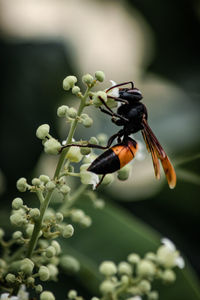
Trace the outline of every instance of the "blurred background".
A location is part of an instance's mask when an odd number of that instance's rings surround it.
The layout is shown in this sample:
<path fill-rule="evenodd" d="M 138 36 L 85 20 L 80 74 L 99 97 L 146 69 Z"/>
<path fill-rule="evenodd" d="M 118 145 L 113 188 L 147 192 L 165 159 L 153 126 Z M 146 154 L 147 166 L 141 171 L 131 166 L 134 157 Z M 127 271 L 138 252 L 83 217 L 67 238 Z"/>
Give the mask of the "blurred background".
<path fill-rule="evenodd" d="M 185 1 L 169 0 L 165 1 L 131 0 L 114 1 L 108 0 L 39 0 L 0 0 L 0 124 L 0 141 L 1 145 L 0 166 L 0 191 L 1 201 L 0 222 L 11 229 L 7 221 L 12 199 L 17 195 L 16 180 L 22 176 L 30 179 L 42 169 L 50 175 L 54 170 L 55 161 L 50 158 L 43 158 L 40 141 L 35 138 L 35 131 L 39 124 L 50 123 L 52 134 L 59 138 L 65 138 L 68 128 L 56 116 L 57 107 L 61 104 L 74 105 L 74 98 L 62 90 L 62 79 L 69 74 L 77 75 L 81 86 L 81 76 L 86 73 L 94 74 L 96 70 L 104 70 L 107 79 L 100 88 L 110 87 L 110 79 L 118 83 L 133 80 L 144 96 L 143 101 L 148 108 L 150 125 L 176 168 L 178 180 L 176 190 L 169 190 L 164 178 L 159 182 L 155 181 L 151 159 L 146 150 L 139 133 L 135 138 L 141 142 L 142 158 L 132 163 L 132 174 L 129 180 L 125 182 L 116 181 L 108 187 L 99 189 L 100 196 L 106 200 L 106 211 L 98 213 L 87 207 L 94 220 L 92 229 L 76 229 L 81 232 L 63 246 L 85 263 L 90 257 L 93 268 L 75 276 L 62 274 L 59 287 L 52 283 L 52 287 L 60 298 L 71 287 L 81 290 L 86 297 L 91 296 L 98 281 L 97 264 L 105 259 L 123 260 L 131 251 L 137 251 L 142 254 L 158 245 L 160 236 L 165 236 L 171 239 L 181 251 L 192 268 L 178 274 L 178 283 L 172 288 L 160 288 L 161 299 L 200 299 L 197 277 L 200 273 L 199 240 L 200 157 L 199 153 L 200 139 L 200 83 L 200 44 L 199 40 L 200 24 L 200 0 Z M 109 136 L 117 131 L 107 116 L 93 108 L 87 111 L 94 119 L 94 126 L 88 130 L 80 127 L 76 133 L 76 139 L 81 138 L 86 139 L 91 136 L 103 132 Z M 102 235 L 102 219 L 106 227 Z M 125 241 L 121 242 L 122 231 Z M 109 233 L 113 239 L 110 243 Z"/>

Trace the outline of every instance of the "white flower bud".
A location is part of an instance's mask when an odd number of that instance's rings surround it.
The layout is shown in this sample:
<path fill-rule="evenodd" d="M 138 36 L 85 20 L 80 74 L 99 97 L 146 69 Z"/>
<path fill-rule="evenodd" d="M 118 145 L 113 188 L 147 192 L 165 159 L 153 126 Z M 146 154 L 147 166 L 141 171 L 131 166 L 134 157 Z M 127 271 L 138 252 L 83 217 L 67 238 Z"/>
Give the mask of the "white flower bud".
<path fill-rule="evenodd" d="M 12 235 L 13 239 L 20 239 L 22 236 L 22 232 L 20 231 L 15 231 Z"/>
<path fill-rule="evenodd" d="M 40 300 L 55 300 L 55 298 L 53 294 L 49 291 L 45 291 L 41 293 L 40 296 Z"/>
<path fill-rule="evenodd" d="M 108 139 L 107 135 L 103 133 L 101 133 L 97 135 L 97 139 L 98 139 L 100 145 L 103 145 L 107 143 L 107 139 Z"/>
<path fill-rule="evenodd" d="M 31 237 L 34 229 L 34 225 L 32 224 L 28 224 L 27 228 L 26 229 L 26 234 L 29 236 L 27 237 Z"/>
<path fill-rule="evenodd" d="M 54 182 L 53 181 L 49 181 L 46 185 L 46 188 L 49 190 L 53 190 L 56 186 Z"/>
<path fill-rule="evenodd" d="M 40 175 L 40 178 L 39 176 L 40 181 L 41 181 L 46 184 L 46 183 L 50 181 L 50 180 L 49 176 L 45 175 Z"/>
<path fill-rule="evenodd" d="M 25 192 L 26 191 L 28 186 L 26 178 L 21 177 L 23 178 L 18 179 L 17 184 L 16 182 L 17 189 L 21 192 Z"/>
<path fill-rule="evenodd" d="M 61 253 L 61 249 L 60 245 L 57 241 L 53 240 L 55 241 L 52 241 L 51 246 L 55 248 L 56 252 L 56 255 L 59 255 Z"/>
<path fill-rule="evenodd" d="M 75 209 L 71 211 L 71 218 L 73 222 L 81 222 L 82 220 L 85 216 L 85 214 L 83 210 L 79 209 Z"/>
<path fill-rule="evenodd" d="M 147 293 L 151 290 L 151 286 L 150 282 L 146 280 L 143 280 L 139 283 L 138 288 L 139 288 L 141 292 L 146 294 Z"/>
<path fill-rule="evenodd" d="M 25 217 L 26 216 L 24 216 L 19 212 L 18 211 L 14 213 L 10 216 L 10 220 L 12 224 L 17 226 L 21 226 L 27 223 L 27 221 Z"/>
<path fill-rule="evenodd" d="M 78 147 L 71 147 L 68 152 L 66 156 L 67 160 L 68 159 L 72 162 L 76 162 L 76 163 L 80 162 L 83 156 L 82 155 L 80 151 L 80 148 Z"/>
<path fill-rule="evenodd" d="M 68 185 L 64 184 L 60 187 L 60 192 L 65 195 L 67 195 L 70 191 L 71 189 Z"/>
<path fill-rule="evenodd" d="M 46 250 L 46 255 L 49 259 L 50 258 L 56 255 L 56 251 L 55 247 L 51 246 L 49 246 Z"/>
<path fill-rule="evenodd" d="M 145 277 L 152 277 L 155 273 L 155 266 L 151 261 L 143 259 L 144 260 L 141 260 L 138 264 L 138 274 Z"/>
<path fill-rule="evenodd" d="M 74 86 L 77 81 L 77 78 L 74 76 L 67 76 L 63 81 L 63 89 L 67 91 Z"/>
<path fill-rule="evenodd" d="M 77 114 L 77 110 L 73 107 L 70 107 L 67 112 L 67 116 L 71 118 L 76 118 Z"/>
<path fill-rule="evenodd" d="M 91 226 L 92 222 L 92 219 L 88 216 L 86 216 L 83 218 L 82 219 L 80 222 L 81 225 L 85 227 L 87 227 Z"/>
<path fill-rule="evenodd" d="M 145 259 L 149 260 L 153 262 L 156 262 L 157 258 L 155 253 L 151 252 L 148 252 L 147 254 L 146 252 Z"/>
<path fill-rule="evenodd" d="M 92 75 L 88 74 L 85 74 L 84 76 L 83 74 L 82 81 L 84 84 L 88 85 L 92 84 L 94 79 Z"/>
<path fill-rule="evenodd" d="M 34 285 L 35 281 L 35 278 L 31 277 L 28 277 L 27 280 L 28 285 Z"/>
<path fill-rule="evenodd" d="M 63 217 L 64 218 L 62 213 L 58 212 L 57 214 L 56 212 L 56 219 L 58 223 L 59 221 L 59 223 L 63 221 Z"/>
<path fill-rule="evenodd" d="M 125 262 L 120 262 L 118 266 L 118 273 L 121 274 L 131 275 L 132 273 L 132 267 L 129 263 Z"/>
<path fill-rule="evenodd" d="M 12 202 L 12 208 L 17 210 L 23 206 L 23 200 L 20 198 L 15 198 Z"/>
<path fill-rule="evenodd" d="M 159 298 L 158 292 L 156 291 L 151 291 L 148 295 L 148 300 L 158 300 Z"/>
<path fill-rule="evenodd" d="M 129 253 L 127 260 L 128 258 L 128 261 L 132 264 L 137 264 L 140 260 L 140 256 L 139 255 L 135 253 L 131 253 L 130 255 Z"/>
<path fill-rule="evenodd" d="M 1 227 L 0 229 L 0 241 L 2 239 L 5 233 L 3 229 Z"/>
<path fill-rule="evenodd" d="M 21 271 L 22 271 L 27 275 L 31 275 L 34 267 L 34 264 L 30 259 L 26 258 L 22 260 L 21 263 L 21 268 L 20 266 Z"/>
<path fill-rule="evenodd" d="M 68 112 L 69 108 L 67 105 L 63 105 L 59 107 L 58 106 L 57 113 L 58 117 L 66 117 Z"/>
<path fill-rule="evenodd" d="M 110 261 L 105 261 L 101 263 L 99 267 L 99 269 L 100 273 L 101 273 L 106 276 L 111 276 L 116 274 L 117 272 L 117 268 L 114 262 Z"/>
<path fill-rule="evenodd" d="M 58 269 L 55 265 L 51 264 L 48 264 L 47 266 L 49 271 L 50 277 L 51 278 L 53 279 L 54 278 L 58 275 Z"/>
<path fill-rule="evenodd" d="M 60 264 L 64 270 L 70 273 L 77 273 L 80 269 L 80 264 L 77 259 L 76 259 L 73 257 L 69 255 L 65 255 L 60 258 Z"/>
<path fill-rule="evenodd" d="M 49 278 L 50 274 L 49 273 L 49 269 L 45 266 L 41 266 L 39 269 L 38 274 L 39 272 L 39 277 L 41 281 L 47 281 Z"/>
<path fill-rule="evenodd" d="M 69 238 L 73 235 L 74 231 L 74 229 L 72 225 L 70 224 L 68 225 L 63 228 L 62 235 L 64 238 Z"/>
<path fill-rule="evenodd" d="M 45 139 L 47 135 L 48 135 L 50 130 L 50 126 L 48 124 L 44 124 L 42 125 L 37 128 L 36 135 L 39 139 Z"/>
<path fill-rule="evenodd" d="M 89 117 L 87 118 L 86 118 L 83 120 L 82 121 L 83 126 L 87 128 L 91 127 L 93 124 L 93 119 Z"/>
<path fill-rule="evenodd" d="M 44 144 L 44 150 L 47 154 L 51 154 L 56 155 L 58 154 L 62 147 L 60 143 L 60 142 L 53 138 L 51 138 L 47 140 Z"/>
<path fill-rule="evenodd" d="M 35 186 L 40 186 L 41 184 L 41 182 L 39 178 L 33 178 L 32 181 L 32 185 Z"/>
<path fill-rule="evenodd" d="M 38 284 L 40 285 L 35 286 L 35 290 L 37 293 L 41 293 L 43 290 L 43 289 L 42 285 Z"/>
<path fill-rule="evenodd" d="M 105 75 L 103 71 L 96 71 L 95 73 L 95 77 L 99 82 L 103 82 L 105 78 Z"/>
<path fill-rule="evenodd" d="M 29 213 L 30 217 L 34 219 L 35 220 L 37 220 L 39 218 L 40 214 L 40 210 L 38 208 L 34 208 L 32 209 L 31 209 Z"/>
<path fill-rule="evenodd" d="M 157 251 L 157 259 L 159 263 L 160 264 L 165 267 L 167 268 L 171 268 L 175 266 L 176 266 L 176 260 L 179 256 L 179 252 L 178 251 L 174 251 L 172 250 L 168 247 L 164 245 L 163 245 L 159 247 Z"/>
<path fill-rule="evenodd" d="M 97 174 L 87 171 L 81 171 L 80 174 L 81 182 L 84 184 L 91 184 L 93 185 L 93 189 L 95 188 L 99 181 L 99 178 Z"/>
<path fill-rule="evenodd" d="M 102 294 L 106 295 L 104 294 L 112 293 L 114 291 L 115 285 L 112 281 L 108 280 L 106 280 L 102 282 L 100 286 L 100 289 L 102 293 Z"/>
<path fill-rule="evenodd" d="M 169 269 L 165 270 L 164 270 L 162 274 L 162 278 L 164 282 L 169 283 L 173 283 L 176 279 L 176 275 L 174 271 Z"/>
<path fill-rule="evenodd" d="M 101 98 L 104 102 L 107 102 L 107 96 L 106 92 L 101 91 L 97 91 L 99 92 L 94 93 L 93 98 L 93 104 L 97 107 L 101 106 L 102 104 Z"/>
<path fill-rule="evenodd" d="M 80 93 L 80 88 L 78 86 L 74 86 L 72 89 L 72 94 L 77 95 Z"/>
<path fill-rule="evenodd" d="M 75 299 L 77 296 L 77 291 L 75 290 L 70 290 L 68 293 L 68 298 L 71 299 Z"/>
<path fill-rule="evenodd" d="M 103 209 L 105 205 L 105 204 L 104 200 L 100 199 L 96 199 L 94 202 L 94 204 L 95 208 L 99 209 Z"/>

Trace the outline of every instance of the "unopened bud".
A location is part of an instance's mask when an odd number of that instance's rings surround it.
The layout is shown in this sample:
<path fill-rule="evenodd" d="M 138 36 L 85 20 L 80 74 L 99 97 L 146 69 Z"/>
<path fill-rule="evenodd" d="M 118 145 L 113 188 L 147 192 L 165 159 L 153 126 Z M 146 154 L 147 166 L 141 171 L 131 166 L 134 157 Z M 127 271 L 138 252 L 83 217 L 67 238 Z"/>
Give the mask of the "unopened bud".
<path fill-rule="evenodd" d="M 114 262 L 110 261 L 105 261 L 101 263 L 99 267 L 99 269 L 100 273 L 101 273 L 106 276 L 111 276 L 117 273 L 117 268 Z"/>
<path fill-rule="evenodd" d="M 36 132 L 36 136 L 40 139 L 45 139 L 47 135 L 48 135 L 50 130 L 50 126 L 48 124 L 44 124 L 40 126 L 39 126 Z"/>
<path fill-rule="evenodd" d="M 103 71 L 96 71 L 95 73 L 95 77 L 99 82 L 103 82 L 105 78 L 105 75 Z"/>
<path fill-rule="evenodd" d="M 17 210 L 23 206 L 23 200 L 20 198 L 15 198 L 12 202 L 12 208 L 16 210 Z"/>
<path fill-rule="evenodd" d="M 67 105 L 63 105 L 59 107 L 58 106 L 57 113 L 58 117 L 66 117 L 69 107 Z"/>
<path fill-rule="evenodd" d="M 68 225 L 67 225 L 63 228 L 62 235 L 64 238 L 69 238 L 73 235 L 74 231 L 74 229 L 72 225 L 70 224 Z"/>
<path fill-rule="evenodd" d="M 26 178 L 25 178 L 21 177 L 23 178 L 18 179 L 17 183 L 16 184 L 17 188 L 20 192 L 24 192 L 28 189 L 26 188 L 28 187 Z"/>
<path fill-rule="evenodd" d="M 86 75 L 83 75 L 82 80 L 84 84 L 88 85 L 92 84 L 94 79 L 92 75 L 88 74 L 84 74 Z"/>
<path fill-rule="evenodd" d="M 41 293 L 40 296 L 40 300 L 55 300 L 55 298 L 53 294 L 51 294 L 53 293 L 49 291 L 45 291 Z"/>
<path fill-rule="evenodd" d="M 39 272 L 38 270 L 40 280 L 45 281 L 47 281 L 49 278 L 50 273 L 49 275 L 49 270 L 46 266 L 42 266 L 39 268 Z"/>
<path fill-rule="evenodd" d="M 51 138 L 47 140 L 44 144 L 44 151 L 49 154 L 57 155 L 61 149 L 62 146 L 61 146 L 60 142 L 53 138 Z"/>

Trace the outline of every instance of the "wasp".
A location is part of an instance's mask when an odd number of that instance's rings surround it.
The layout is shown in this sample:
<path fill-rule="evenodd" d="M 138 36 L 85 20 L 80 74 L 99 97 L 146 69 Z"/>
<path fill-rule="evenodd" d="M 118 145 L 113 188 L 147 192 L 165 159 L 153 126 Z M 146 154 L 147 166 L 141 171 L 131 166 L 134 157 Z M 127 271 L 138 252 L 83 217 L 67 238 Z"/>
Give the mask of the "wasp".
<path fill-rule="evenodd" d="M 118 126 L 123 127 L 119 131 L 110 137 L 106 146 L 103 146 L 91 144 L 84 145 L 70 144 L 63 147 L 75 146 L 97 148 L 106 150 L 94 160 L 87 170 L 97 174 L 103 175 L 98 185 L 101 183 L 106 174 L 112 173 L 120 169 L 131 161 L 135 156 L 138 150 L 138 143 L 129 136 L 141 130 L 141 132 L 148 151 L 151 155 L 156 179 L 160 179 L 160 161 L 170 188 L 173 189 L 176 184 L 176 173 L 167 155 L 147 122 L 148 117 L 147 108 L 141 101 L 143 97 L 139 89 L 137 89 L 132 81 L 117 84 L 106 90 L 107 96 L 114 99 L 116 101 L 121 102 L 116 112 L 114 112 L 101 97 L 99 97 L 104 107 L 99 107 L 102 112 L 111 116 L 111 120 Z M 119 96 L 116 97 L 109 95 L 109 91 L 119 87 Z M 111 147 L 111 146 L 115 139 L 117 139 L 117 144 Z M 123 88 L 121 87 L 128 84 L 132 85 L 129 87 Z"/>

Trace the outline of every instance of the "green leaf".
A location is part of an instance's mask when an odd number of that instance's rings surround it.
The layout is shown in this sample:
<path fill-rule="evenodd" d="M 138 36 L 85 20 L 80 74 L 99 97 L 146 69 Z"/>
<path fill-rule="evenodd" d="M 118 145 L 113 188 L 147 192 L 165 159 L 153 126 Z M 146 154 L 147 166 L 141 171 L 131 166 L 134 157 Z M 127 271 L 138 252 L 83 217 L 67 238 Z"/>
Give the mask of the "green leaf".
<path fill-rule="evenodd" d="M 97 296 L 99 292 L 98 287 L 101 277 L 98 271 L 98 265 L 104 260 L 112 260 L 117 263 L 126 259 L 129 253 L 136 252 L 142 256 L 147 252 L 156 250 L 160 244 L 160 234 L 145 224 L 122 209 L 111 204 L 106 203 L 106 207 L 102 210 L 98 210 L 92 207 L 87 202 L 80 206 L 92 217 L 93 223 L 89 229 L 82 229 L 76 228 L 74 237 L 66 241 L 62 242 L 63 252 L 74 256 L 80 261 L 81 265 L 80 279 L 85 287 L 91 293 Z M 160 299 L 165 300 L 171 299 L 176 300 L 200 299 L 200 289 L 196 277 L 187 261 L 186 266 L 183 270 L 176 269 L 177 279 L 173 285 L 165 286 L 161 284 L 156 284 L 160 295 Z"/>

